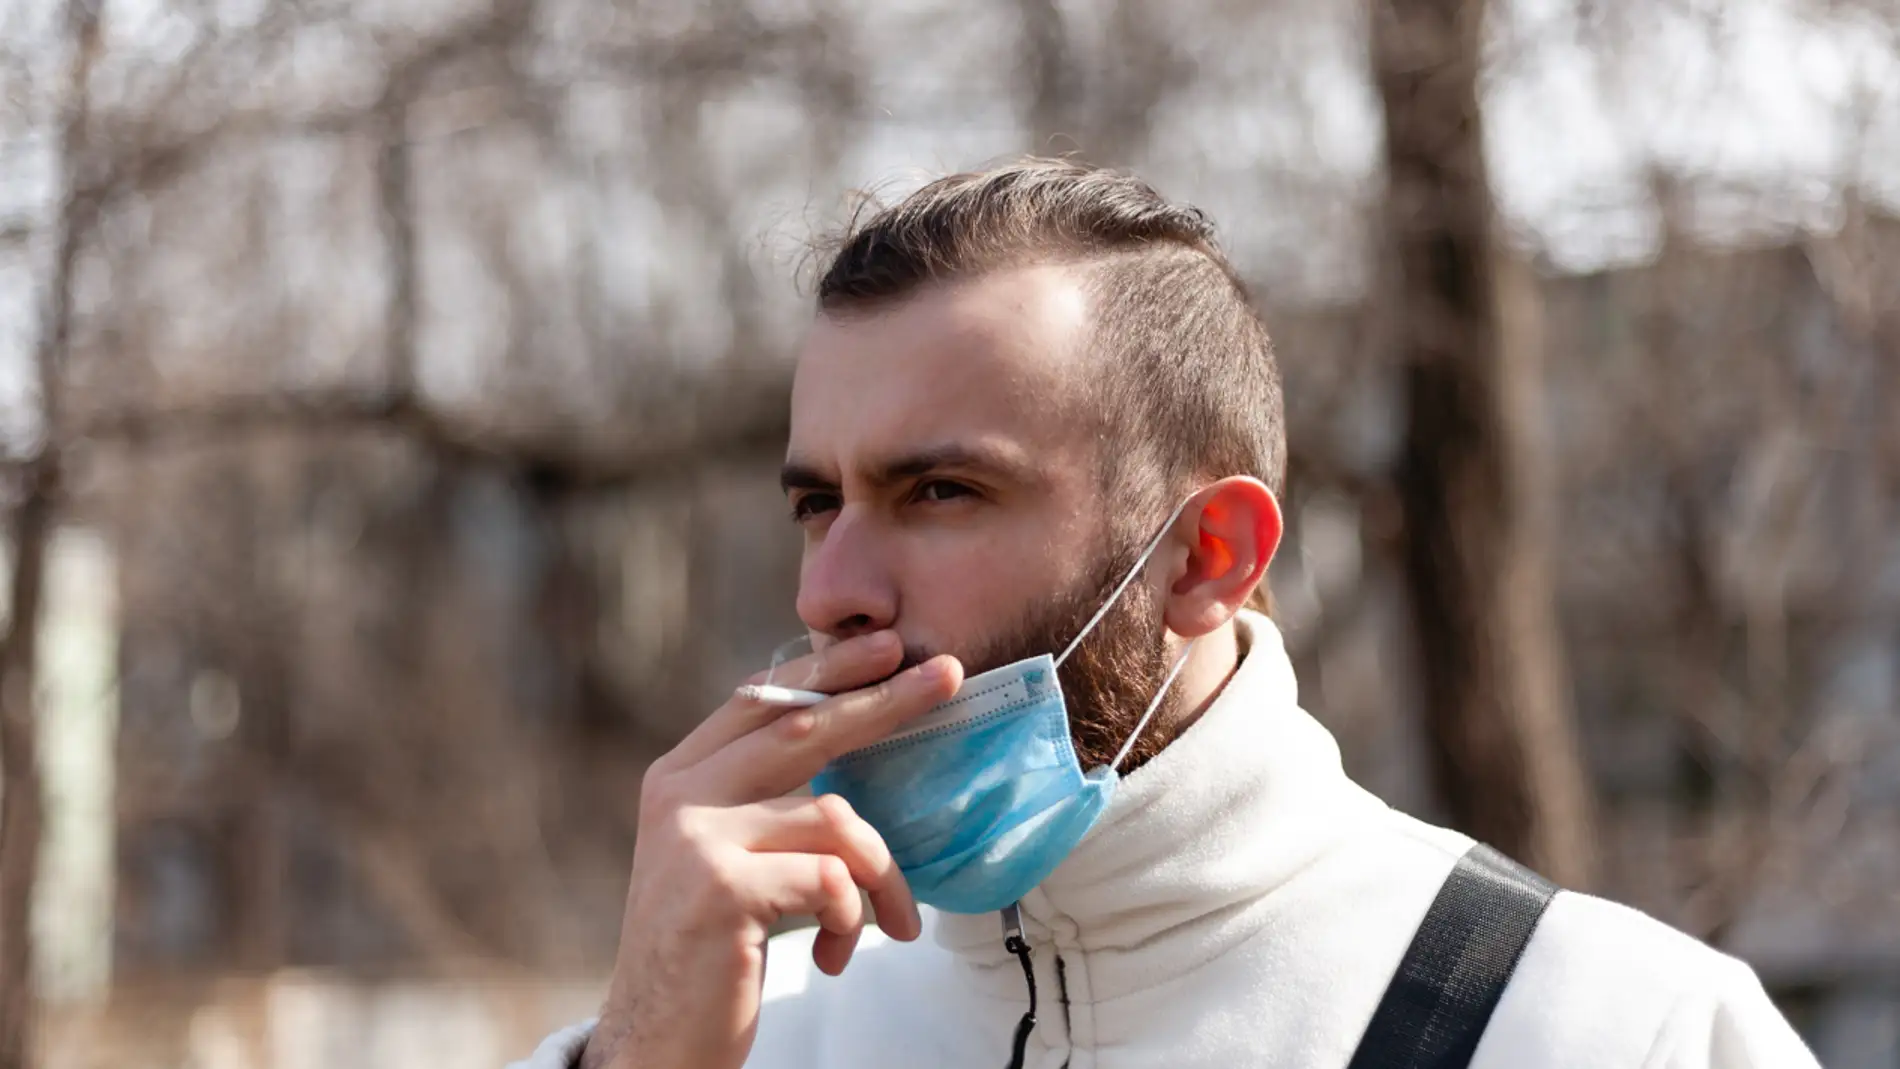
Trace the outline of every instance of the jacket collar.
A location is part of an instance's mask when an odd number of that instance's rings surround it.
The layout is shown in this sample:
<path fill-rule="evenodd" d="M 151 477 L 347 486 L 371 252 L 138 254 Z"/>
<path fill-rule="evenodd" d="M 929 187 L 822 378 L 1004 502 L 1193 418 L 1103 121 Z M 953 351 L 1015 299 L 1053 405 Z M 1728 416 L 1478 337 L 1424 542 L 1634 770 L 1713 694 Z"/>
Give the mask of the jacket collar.
<path fill-rule="evenodd" d="M 1354 826 L 1385 807 L 1346 778 L 1333 737 L 1298 705 L 1294 674 L 1279 631 L 1265 616 L 1245 611 L 1237 617 L 1242 661 L 1207 711 L 1165 750 L 1122 781 L 1100 820 L 1069 857 L 1020 904 L 1028 936 L 1063 949 L 1132 958 L 1135 968 L 1110 971 L 1156 984 L 1213 958 L 1259 929 L 1265 911 L 1253 908 Z M 936 942 L 974 965 L 989 967 L 1005 962 L 997 916 L 934 914 Z M 1125 992 L 1099 990 L 1098 999 Z"/>

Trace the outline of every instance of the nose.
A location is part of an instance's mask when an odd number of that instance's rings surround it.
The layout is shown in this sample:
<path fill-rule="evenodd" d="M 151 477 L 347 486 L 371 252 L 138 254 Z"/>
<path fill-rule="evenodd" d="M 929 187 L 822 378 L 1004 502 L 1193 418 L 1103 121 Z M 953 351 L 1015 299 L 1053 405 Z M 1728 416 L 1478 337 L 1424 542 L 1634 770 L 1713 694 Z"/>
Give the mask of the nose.
<path fill-rule="evenodd" d="M 830 525 L 821 541 L 808 545 L 803 559 L 796 608 L 802 622 L 813 632 L 841 640 L 891 627 L 895 622 L 898 600 L 894 583 L 881 554 L 874 523 L 846 507 Z"/>

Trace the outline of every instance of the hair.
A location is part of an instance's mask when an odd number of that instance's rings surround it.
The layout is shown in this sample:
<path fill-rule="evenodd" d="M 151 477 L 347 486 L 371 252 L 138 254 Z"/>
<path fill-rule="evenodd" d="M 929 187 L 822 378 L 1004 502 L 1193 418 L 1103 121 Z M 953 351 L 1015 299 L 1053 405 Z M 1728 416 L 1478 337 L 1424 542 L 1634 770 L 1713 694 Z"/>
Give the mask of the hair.
<path fill-rule="evenodd" d="M 1083 271 L 1094 320 L 1091 342 L 1105 362 L 1099 389 L 1104 490 L 1119 502 L 1160 508 L 1190 491 L 1197 480 L 1249 474 L 1281 494 L 1286 461 L 1282 390 L 1271 339 L 1238 274 L 1218 246 L 1212 221 L 1198 208 L 1169 201 L 1139 178 L 1067 160 L 1030 157 L 935 180 L 895 204 L 859 214 L 847 227 L 819 280 L 816 299 L 821 313 L 836 316 L 880 310 L 929 286 L 1037 263 L 1073 264 Z"/>

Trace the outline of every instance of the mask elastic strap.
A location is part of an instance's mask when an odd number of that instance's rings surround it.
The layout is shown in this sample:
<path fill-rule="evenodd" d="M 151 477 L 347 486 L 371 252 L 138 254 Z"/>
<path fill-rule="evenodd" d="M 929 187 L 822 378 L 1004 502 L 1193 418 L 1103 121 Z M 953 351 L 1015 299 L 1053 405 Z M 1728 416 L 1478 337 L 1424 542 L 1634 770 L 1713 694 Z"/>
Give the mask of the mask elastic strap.
<path fill-rule="evenodd" d="M 1143 552 L 1124 578 L 1093 616 L 1054 662 L 1056 667 L 1060 667 L 1114 606 L 1123 592 L 1141 573 L 1143 568 L 1192 499 L 1192 494 L 1179 503 L 1162 526 L 1160 531 Z"/>
<path fill-rule="evenodd" d="M 1146 725 L 1156 711 L 1184 666 L 1199 636 L 1189 640 L 1141 717 L 1109 767 L 1119 773 L 1119 767 L 1131 751 Z"/>

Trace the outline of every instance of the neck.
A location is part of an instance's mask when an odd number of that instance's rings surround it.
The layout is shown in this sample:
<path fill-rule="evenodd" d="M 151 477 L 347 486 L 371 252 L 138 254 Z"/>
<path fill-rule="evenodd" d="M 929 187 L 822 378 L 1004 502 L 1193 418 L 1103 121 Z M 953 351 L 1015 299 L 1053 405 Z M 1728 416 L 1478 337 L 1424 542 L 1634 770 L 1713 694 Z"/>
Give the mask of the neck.
<path fill-rule="evenodd" d="M 1363 822 L 1387 816 L 1386 805 L 1345 778 L 1332 736 L 1298 707 L 1297 686 L 1280 634 L 1267 618 L 1248 612 L 1240 616 L 1231 640 L 1211 633 L 1196 646 L 1194 703 L 1185 696 L 1171 725 L 1194 716 L 1193 727 L 1140 769 L 1122 778 L 1094 827 L 1047 879 L 1021 899 L 1021 919 L 1031 945 L 1054 942 L 1069 964 L 1067 985 L 1076 1002 L 1102 1008 L 1138 992 L 1161 992 L 1176 979 L 1243 944 L 1284 914 L 1263 902 L 1328 856 Z M 974 981 L 1001 998 L 1020 999 L 1024 984 L 1019 966 L 997 937 L 997 916 L 934 913 L 935 940 L 955 953 Z M 1223 684 L 1222 664 L 1234 665 Z"/>
<path fill-rule="evenodd" d="M 1220 695 L 1238 666 L 1241 654 L 1236 624 L 1231 621 L 1200 638 L 1174 684 L 1175 701 L 1168 703 L 1171 713 L 1165 721 L 1157 726 L 1165 744 L 1170 744 L 1197 721 Z"/>

